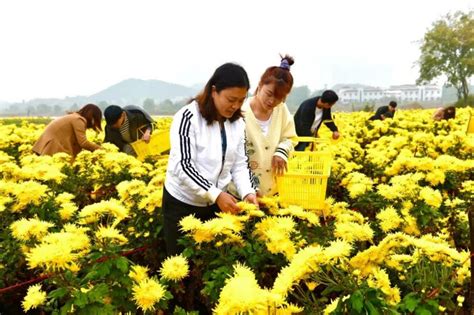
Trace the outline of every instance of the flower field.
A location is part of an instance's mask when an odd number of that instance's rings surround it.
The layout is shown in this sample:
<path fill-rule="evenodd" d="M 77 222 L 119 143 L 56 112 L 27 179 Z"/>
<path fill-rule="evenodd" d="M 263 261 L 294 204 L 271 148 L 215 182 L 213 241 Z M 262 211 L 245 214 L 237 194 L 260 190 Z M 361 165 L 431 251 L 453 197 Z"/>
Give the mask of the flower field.
<path fill-rule="evenodd" d="M 459 109 L 456 120 L 434 122 L 431 118 L 432 110 L 399 110 L 393 120 L 367 122 L 370 113 L 338 113 L 335 120 L 343 137 L 330 143 L 329 149 L 334 157 L 325 206 L 317 211 L 294 206 L 280 207 L 277 197 L 260 198 L 260 209 L 240 202 L 241 214 L 223 214 L 205 223 L 191 216 L 181 220 L 182 230 L 188 235 L 180 241 L 187 249 L 179 256 L 165 258 L 162 230 L 161 200 L 167 160 L 166 156 L 149 157 L 143 162 L 117 151 L 115 146 L 104 144 L 104 150 L 81 152 L 72 163 L 66 154 L 40 157 L 32 154 L 31 147 L 44 129 L 44 125 L 27 119 L 15 121 L 0 121 L 0 313 L 8 314 L 18 310 L 59 314 L 162 314 L 204 314 L 213 312 L 217 314 L 408 314 L 464 313 L 469 307 L 467 299 L 470 277 L 470 242 L 468 214 L 474 203 L 474 136 L 465 134 L 470 109 Z M 100 144 L 104 135 L 90 132 L 87 137 Z M 169 128 L 171 120 L 167 118 L 158 121 L 161 129 Z M 322 130 L 320 136 L 329 138 L 330 130 Z"/>

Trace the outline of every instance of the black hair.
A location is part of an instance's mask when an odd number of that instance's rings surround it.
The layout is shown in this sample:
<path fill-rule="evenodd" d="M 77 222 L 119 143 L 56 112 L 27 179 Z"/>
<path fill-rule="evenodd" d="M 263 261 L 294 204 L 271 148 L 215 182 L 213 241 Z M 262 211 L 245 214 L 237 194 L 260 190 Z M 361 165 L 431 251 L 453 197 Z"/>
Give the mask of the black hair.
<path fill-rule="evenodd" d="M 332 90 L 327 90 L 323 92 L 321 96 L 321 100 L 322 102 L 330 105 L 334 105 L 338 100 L 339 98 L 337 94 Z"/>
<path fill-rule="evenodd" d="M 200 112 L 206 120 L 208 124 L 210 124 L 218 119 L 218 113 L 211 95 L 214 86 L 217 93 L 218 93 L 225 89 L 230 88 L 239 87 L 244 88 L 248 91 L 250 87 L 249 79 L 245 70 L 243 67 L 234 63 L 226 63 L 217 68 L 205 86 L 202 92 L 192 99 L 196 101 L 199 105 Z M 232 122 L 243 116 L 240 109 L 238 109 L 229 120 Z"/>
<path fill-rule="evenodd" d="M 397 107 L 397 102 L 395 101 L 390 101 L 389 105 L 392 107 L 395 107 L 393 108 Z"/>
<path fill-rule="evenodd" d="M 106 122 L 107 125 L 112 125 L 116 123 L 114 122 L 117 122 L 121 115 L 123 111 L 124 110 L 120 107 L 116 105 L 111 105 L 107 107 L 104 112 L 104 115 Z"/>
<path fill-rule="evenodd" d="M 455 118 L 456 113 L 456 109 L 455 106 L 447 106 L 443 111 L 443 119 L 445 119 L 447 120 Z"/>

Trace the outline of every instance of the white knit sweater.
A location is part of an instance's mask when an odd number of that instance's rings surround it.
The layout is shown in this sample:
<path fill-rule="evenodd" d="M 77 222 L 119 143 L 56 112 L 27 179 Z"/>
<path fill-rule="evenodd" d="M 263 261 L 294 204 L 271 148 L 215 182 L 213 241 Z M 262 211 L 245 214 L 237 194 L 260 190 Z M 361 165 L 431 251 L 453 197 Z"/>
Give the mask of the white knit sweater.
<path fill-rule="evenodd" d="M 258 190 L 263 195 L 273 195 L 277 192 L 275 176 L 272 171 L 272 160 L 273 156 L 278 156 L 282 158 L 286 161 L 296 142 L 291 139 L 297 136 L 295 130 L 293 118 L 284 102 L 274 107 L 271 117 L 271 121 L 267 136 L 264 135 L 250 107 L 251 97 L 244 104 L 242 108 L 246 124 L 247 148 L 247 154 L 249 157 L 249 163 L 250 167 L 258 181 Z"/>

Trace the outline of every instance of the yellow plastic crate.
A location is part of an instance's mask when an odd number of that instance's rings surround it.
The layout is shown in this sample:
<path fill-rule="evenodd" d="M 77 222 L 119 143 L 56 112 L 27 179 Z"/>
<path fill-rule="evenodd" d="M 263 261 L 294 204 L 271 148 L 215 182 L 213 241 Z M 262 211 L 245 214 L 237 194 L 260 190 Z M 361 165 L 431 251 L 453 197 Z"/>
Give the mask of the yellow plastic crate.
<path fill-rule="evenodd" d="M 149 143 L 147 143 L 143 140 L 138 140 L 132 143 L 131 144 L 137 155 L 137 159 L 143 161 L 147 156 L 152 155 L 159 155 L 165 152 L 170 150 L 170 130 L 160 130 L 162 131 L 155 130 L 151 135 Z"/>
<path fill-rule="evenodd" d="M 469 134 L 474 134 L 474 116 L 470 111 L 469 115 L 469 119 L 468 122 L 467 129 L 466 133 Z"/>
<path fill-rule="evenodd" d="M 331 168 L 332 156 L 326 145 L 329 142 L 316 138 L 308 138 L 298 138 L 298 140 L 305 142 L 313 142 L 315 150 L 322 147 L 324 149 L 320 151 L 313 151 L 293 152 L 288 161 L 288 171 L 282 176 L 277 177 L 277 186 L 280 198 L 280 202 L 282 206 L 297 205 L 307 209 L 323 209 L 326 195 L 327 183 Z"/>

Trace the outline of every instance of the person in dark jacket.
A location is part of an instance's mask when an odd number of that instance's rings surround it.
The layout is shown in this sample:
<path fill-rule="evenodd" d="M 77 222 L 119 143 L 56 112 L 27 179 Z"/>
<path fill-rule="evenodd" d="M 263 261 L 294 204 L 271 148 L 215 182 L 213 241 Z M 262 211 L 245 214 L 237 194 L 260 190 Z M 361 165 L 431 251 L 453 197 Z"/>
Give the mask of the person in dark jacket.
<path fill-rule="evenodd" d="M 133 105 L 129 105 L 122 108 L 116 105 L 109 105 L 104 112 L 104 116 L 106 121 L 104 142 L 112 143 L 118 147 L 120 151 L 131 155 L 136 156 L 136 153 L 130 144 L 131 143 L 141 138 L 148 143 L 150 140 L 153 120 L 151 116 L 140 107 Z"/>
<path fill-rule="evenodd" d="M 333 133 L 331 138 L 338 139 L 339 135 L 338 129 L 332 119 L 331 108 L 339 99 L 336 93 L 332 90 L 327 90 L 322 93 L 322 95 L 305 100 L 299 107 L 294 117 L 296 132 L 298 136 L 313 136 L 317 137 L 320 126 L 323 122 Z M 308 143 L 299 143 L 295 148 L 296 151 L 304 151 Z"/>
<path fill-rule="evenodd" d="M 373 116 L 368 119 L 370 120 L 384 120 L 387 118 L 393 118 L 394 116 L 397 105 L 398 104 L 394 101 L 390 101 L 389 105 L 387 106 L 382 106 L 378 108 L 376 112 Z"/>

